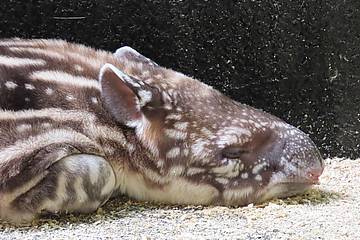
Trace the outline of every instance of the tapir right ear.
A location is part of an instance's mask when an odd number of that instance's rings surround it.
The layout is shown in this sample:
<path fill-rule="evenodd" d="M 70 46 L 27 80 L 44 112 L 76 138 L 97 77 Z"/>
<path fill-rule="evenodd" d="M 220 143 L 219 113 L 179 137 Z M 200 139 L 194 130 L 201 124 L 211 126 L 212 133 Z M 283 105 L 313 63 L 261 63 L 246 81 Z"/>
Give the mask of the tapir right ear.
<path fill-rule="evenodd" d="M 117 51 L 113 54 L 116 58 L 118 60 L 122 62 L 127 62 L 142 63 L 144 67 L 145 66 L 152 67 L 156 67 L 159 65 L 152 60 L 144 56 L 134 49 L 128 46 L 124 46 L 116 50 Z"/>
<path fill-rule="evenodd" d="M 147 88 L 143 82 L 129 76 L 111 64 L 105 64 L 100 71 L 99 79 L 101 86 L 101 97 L 106 108 L 118 122 L 130 127 L 136 127 L 142 117 L 141 107 L 151 101 L 152 97 L 152 92 Z"/>

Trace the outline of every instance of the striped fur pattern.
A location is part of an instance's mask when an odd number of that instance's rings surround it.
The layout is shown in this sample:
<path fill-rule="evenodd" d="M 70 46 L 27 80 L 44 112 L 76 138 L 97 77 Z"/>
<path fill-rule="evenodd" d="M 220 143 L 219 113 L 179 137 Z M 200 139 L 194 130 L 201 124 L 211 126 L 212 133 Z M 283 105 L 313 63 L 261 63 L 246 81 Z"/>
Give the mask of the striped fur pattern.
<path fill-rule="evenodd" d="M 58 40 L 35 40 L 7 39 L 0 42 L 0 219 L 16 222 L 27 222 L 43 212 L 91 212 L 119 193 L 141 200 L 169 203 L 243 205 L 268 199 L 296 194 L 316 183 L 323 169 L 322 159 L 316 147 L 306 134 L 269 114 L 234 101 L 208 86 L 182 74 L 162 67 L 129 47 L 123 47 L 112 53 Z"/>

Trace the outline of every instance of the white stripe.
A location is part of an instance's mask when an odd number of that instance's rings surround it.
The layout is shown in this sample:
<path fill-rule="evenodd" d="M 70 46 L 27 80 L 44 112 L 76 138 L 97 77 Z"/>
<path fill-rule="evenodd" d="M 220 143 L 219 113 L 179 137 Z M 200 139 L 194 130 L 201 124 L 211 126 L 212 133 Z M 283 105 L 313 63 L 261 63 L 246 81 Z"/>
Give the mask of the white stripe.
<path fill-rule="evenodd" d="M 16 67 L 30 65 L 45 65 L 46 63 L 47 62 L 42 59 L 38 59 L 22 58 L 12 57 L 4 56 L 0 55 L 0 65 L 4 65 L 8 67 Z"/>
<path fill-rule="evenodd" d="M 9 193 L 3 194 L 0 195 L 0 217 L 5 217 L 10 218 L 12 219 L 17 218 L 21 219 L 19 218 L 21 217 L 15 216 L 13 212 L 9 211 L 10 207 L 9 206 L 14 199 L 26 192 L 40 182 L 44 177 L 47 173 L 46 171 L 43 172 L 35 176 L 30 180 L 25 182 L 22 184 L 20 183 L 18 187 L 14 190 Z M 22 215 L 21 218 L 23 217 Z"/>
<path fill-rule="evenodd" d="M 62 143 L 77 143 L 88 144 L 96 147 L 100 149 L 100 146 L 95 142 L 90 139 L 84 135 L 77 132 L 65 129 L 55 129 L 35 136 L 31 136 L 26 139 L 17 141 L 12 145 L 1 149 L 0 154 L 0 167 L 5 164 L 9 161 L 15 158 L 19 158 L 25 155 L 30 154 L 36 149 L 40 149 L 47 146 L 51 144 Z"/>
<path fill-rule="evenodd" d="M 13 111 L 5 110 L 0 110 L 0 120 L 14 120 L 32 118 L 38 117 L 36 118 L 46 117 L 56 121 L 79 121 L 83 120 L 90 121 L 95 121 L 95 116 L 92 114 L 88 112 L 75 110 L 65 110 L 58 108 L 44 108 L 46 109 L 36 110 Z"/>
<path fill-rule="evenodd" d="M 9 47 L 9 50 L 16 52 L 26 52 L 36 54 L 40 54 L 62 61 L 71 61 L 82 62 L 79 66 L 79 64 L 74 65 L 74 69 L 78 71 L 83 71 L 84 69 L 81 65 L 84 64 L 89 65 L 94 68 L 99 69 L 104 63 L 100 60 L 96 58 L 89 56 L 87 56 L 85 51 L 85 55 L 80 54 L 76 52 L 73 52 L 74 50 L 70 48 L 66 49 L 66 51 L 63 50 L 59 52 L 57 50 L 63 48 L 61 48 L 47 44 L 47 46 L 54 47 L 56 48 L 44 48 L 46 49 L 38 48 L 16 47 Z M 82 48 L 82 46 L 77 46 L 76 50 L 81 52 Z M 88 49 L 84 50 L 88 51 Z"/>
<path fill-rule="evenodd" d="M 7 41 L 0 41 L 0 46 L 16 47 L 18 46 L 20 48 L 33 47 L 38 49 L 38 51 L 43 52 L 47 55 L 57 56 L 65 59 L 70 58 L 69 60 L 79 62 L 83 65 L 90 66 L 96 69 L 100 69 L 101 67 L 106 61 L 105 59 L 113 58 L 111 54 L 105 51 L 99 50 L 95 51 L 92 49 L 82 45 L 77 45 L 68 43 L 62 40 L 14 40 Z M 94 51 L 97 55 L 93 55 Z M 35 51 L 33 50 L 25 50 L 28 51 Z M 39 49 L 42 48 L 43 50 Z"/>
<path fill-rule="evenodd" d="M 61 55 L 60 53 L 53 51 L 51 51 L 39 48 L 35 48 L 17 47 L 9 47 L 8 49 L 14 52 L 21 52 L 21 53 L 25 52 L 35 54 L 39 54 L 47 56 L 53 58 L 63 60 L 65 59 L 64 55 Z"/>
<path fill-rule="evenodd" d="M 19 40 L 13 39 L 15 40 L 1 41 L 0 42 L 0 46 L 34 46 L 39 45 L 40 42 L 35 40 Z"/>
<path fill-rule="evenodd" d="M 67 122 L 72 121 L 79 122 L 85 126 L 84 131 L 93 139 L 101 137 L 105 139 L 109 139 L 120 143 L 125 147 L 129 147 L 127 143 L 126 139 L 120 129 L 118 129 L 96 123 L 96 116 L 88 112 L 75 110 L 63 110 L 59 108 L 45 108 L 47 109 L 37 110 L 14 111 L 0 110 L 0 120 L 14 120 L 34 118 L 41 118 L 45 117 L 55 121 L 60 121 Z"/>
<path fill-rule="evenodd" d="M 55 82 L 61 84 L 66 84 L 80 87 L 84 87 L 95 88 L 100 90 L 100 86 L 99 82 L 95 79 L 91 79 L 79 76 L 75 76 L 65 72 L 57 71 L 36 71 L 31 74 L 30 78 L 34 80 L 37 80 L 51 82 Z"/>

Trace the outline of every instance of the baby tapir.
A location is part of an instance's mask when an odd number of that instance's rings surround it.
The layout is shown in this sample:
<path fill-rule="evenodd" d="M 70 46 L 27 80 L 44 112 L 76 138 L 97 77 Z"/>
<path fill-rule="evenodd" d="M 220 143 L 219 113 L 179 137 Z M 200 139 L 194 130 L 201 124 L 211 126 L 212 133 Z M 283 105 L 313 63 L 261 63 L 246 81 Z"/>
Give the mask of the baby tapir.
<path fill-rule="evenodd" d="M 288 196 L 300 193 L 317 182 L 323 170 L 323 161 L 316 147 L 307 135 L 296 128 L 269 114 L 234 101 L 208 86 L 182 74 L 162 67 L 129 47 L 119 48 L 115 54 L 57 40 L 33 40 L 7 39 L 0 42 L 0 219 L 16 222 L 28 222 L 41 213 L 70 212 L 92 212 L 116 194 L 124 194 L 139 200 L 178 204 L 199 204 L 244 205 L 263 201 L 270 198 Z"/>

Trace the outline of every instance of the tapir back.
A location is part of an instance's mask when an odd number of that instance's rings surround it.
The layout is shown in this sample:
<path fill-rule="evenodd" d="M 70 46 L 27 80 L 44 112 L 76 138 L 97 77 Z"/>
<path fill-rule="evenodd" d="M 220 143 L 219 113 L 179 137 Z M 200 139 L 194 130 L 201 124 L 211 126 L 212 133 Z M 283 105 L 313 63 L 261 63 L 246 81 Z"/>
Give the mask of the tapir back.
<path fill-rule="evenodd" d="M 98 82 L 99 68 L 107 62 L 116 63 L 112 55 L 102 51 L 98 51 L 79 45 L 74 45 L 63 41 L 49 40 L 33 40 L 29 41 L 17 40 L 8 40 L 0 43 L 0 82 L 1 86 L 0 107 L 9 110 L 41 109 L 58 107 L 64 109 L 86 109 L 93 110 L 98 101 L 100 86 Z"/>
<path fill-rule="evenodd" d="M 79 45 L 70 44 L 64 41 L 52 40 L 18 40 L 11 39 L 0 42 L 0 177 L 0 191 L 11 191 L 37 175 L 56 161 L 69 154 L 82 152 L 104 155 L 102 146 L 96 140 L 114 138 L 118 141 L 122 139 L 121 129 L 114 122 L 101 105 L 100 94 L 100 86 L 98 80 L 99 70 L 101 66 L 108 62 L 118 64 L 111 54 L 103 51 L 98 51 Z M 60 155 L 50 160 L 44 158 L 34 158 L 33 156 L 40 151 L 49 152 L 60 144 L 66 145 L 63 153 L 53 152 Z"/>

